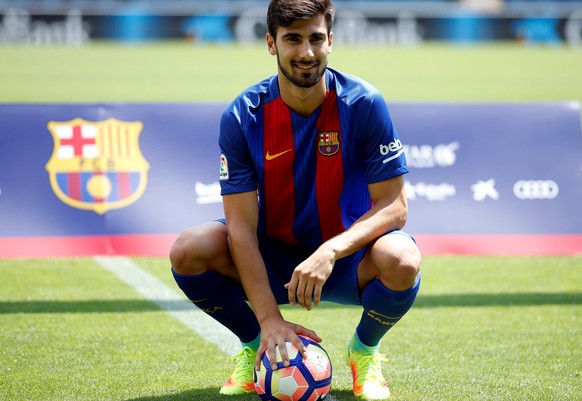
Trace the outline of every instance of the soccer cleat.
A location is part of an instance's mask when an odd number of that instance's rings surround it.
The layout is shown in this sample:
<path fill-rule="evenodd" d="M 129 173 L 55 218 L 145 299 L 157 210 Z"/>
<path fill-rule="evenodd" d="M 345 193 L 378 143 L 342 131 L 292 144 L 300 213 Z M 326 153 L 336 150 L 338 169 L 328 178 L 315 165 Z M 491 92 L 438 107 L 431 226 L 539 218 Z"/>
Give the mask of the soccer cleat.
<path fill-rule="evenodd" d="M 234 371 L 225 384 L 221 388 L 219 392 L 224 395 L 239 395 L 253 393 L 255 392 L 254 379 L 253 377 L 254 373 L 254 364 L 257 352 L 248 347 L 244 347 L 243 350 L 232 358 L 236 365 Z"/>
<path fill-rule="evenodd" d="M 390 390 L 381 370 L 381 363 L 388 360 L 383 354 L 377 353 L 369 355 L 360 353 L 353 350 L 348 347 L 346 361 L 352 372 L 353 382 L 353 392 L 356 397 L 369 400 L 380 400 L 390 398 Z"/>

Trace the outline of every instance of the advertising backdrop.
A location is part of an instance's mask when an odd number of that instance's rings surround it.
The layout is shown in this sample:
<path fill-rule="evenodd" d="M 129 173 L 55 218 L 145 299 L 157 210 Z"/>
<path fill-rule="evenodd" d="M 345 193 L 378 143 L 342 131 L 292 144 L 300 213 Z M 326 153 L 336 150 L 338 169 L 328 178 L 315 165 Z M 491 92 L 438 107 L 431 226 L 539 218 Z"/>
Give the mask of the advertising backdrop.
<path fill-rule="evenodd" d="M 217 139 L 220 116 L 226 105 L 221 103 L 165 103 L 161 104 L 0 104 L 0 257 L 38 257 L 119 254 L 140 256 L 166 256 L 175 237 L 184 228 L 223 216 L 218 180 L 219 154 Z M 424 254 L 462 253 L 481 254 L 582 254 L 582 140 L 579 104 L 575 102 L 556 103 L 452 104 L 391 103 L 390 110 L 405 149 L 410 171 L 405 177 L 409 207 L 409 219 L 405 229 L 416 237 Z"/>
<path fill-rule="evenodd" d="M 263 1 L 136 1 L 52 1 L 20 1 L 0 2 L 0 42 L 34 45 L 59 44 L 80 45 L 90 40 L 117 40 L 127 42 L 136 42 L 187 38 L 197 43 L 220 42 L 249 42 L 262 41 L 267 30 L 266 21 L 267 2 Z M 386 44 L 410 46 L 432 40 L 466 43 L 507 40 L 517 40 L 529 43 L 555 46 L 564 42 L 574 47 L 582 46 L 582 1 L 413 1 L 336 1 L 337 17 L 334 25 L 335 43 L 368 44 Z"/>

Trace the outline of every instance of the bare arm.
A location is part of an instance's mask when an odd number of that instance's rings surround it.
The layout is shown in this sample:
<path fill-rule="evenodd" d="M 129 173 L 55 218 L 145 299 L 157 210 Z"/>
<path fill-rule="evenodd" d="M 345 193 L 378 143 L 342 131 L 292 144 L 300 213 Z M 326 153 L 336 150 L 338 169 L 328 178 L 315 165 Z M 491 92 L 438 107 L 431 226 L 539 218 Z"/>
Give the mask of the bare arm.
<path fill-rule="evenodd" d="M 255 191 L 224 196 L 223 200 L 228 232 L 230 251 L 240 276 L 246 294 L 261 327 L 261 344 L 257 353 L 257 360 L 254 365 L 258 365 L 260 356 L 266 349 L 271 360 L 275 360 L 275 347 L 281 344 L 280 351 L 282 360 L 288 362 L 288 357 L 284 341 L 293 342 L 304 354 L 305 349 L 297 334 L 303 334 L 320 341 L 322 340 L 311 330 L 306 329 L 299 325 L 293 324 L 284 320 L 281 314 L 274 296 L 271 290 L 265 266 L 259 250 L 257 234 L 258 214 L 258 206 L 257 195 Z"/>
<path fill-rule="evenodd" d="M 296 268 L 290 282 L 286 285 L 289 295 L 289 301 L 293 306 L 297 301 L 302 307 L 311 310 L 312 298 L 315 306 L 319 305 L 323 285 L 331 273 L 336 260 L 349 255 L 364 247 L 388 231 L 402 228 L 406 222 L 407 214 L 407 202 L 404 187 L 404 177 L 400 176 L 388 180 L 372 184 L 368 186 L 374 206 L 357 220 L 344 232 L 330 239 L 324 243 L 307 259 Z"/>
<path fill-rule="evenodd" d="M 281 315 L 274 297 L 271 291 L 263 260 L 259 251 L 257 235 L 258 209 L 256 192 L 249 192 L 223 196 L 223 200 L 229 238 L 229 245 L 232 256 L 240 275 L 243 286 L 251 304 L 255 309 L 255 313 L 259 322 L 274 317 L 280 317 Z"/>

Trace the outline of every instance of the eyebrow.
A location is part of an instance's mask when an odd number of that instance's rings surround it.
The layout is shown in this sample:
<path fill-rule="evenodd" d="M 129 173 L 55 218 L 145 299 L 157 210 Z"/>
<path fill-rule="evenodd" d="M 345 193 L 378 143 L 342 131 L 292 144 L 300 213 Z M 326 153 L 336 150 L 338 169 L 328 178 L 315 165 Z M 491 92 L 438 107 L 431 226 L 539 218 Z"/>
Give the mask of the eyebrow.
<path fill-rule="evenodd" d="M 326 37 L 326 33 L 317 31 L 310 34 L 309 37 L 311 39 L 323 39 Z M 288 38 L 286 39 L 293 38 L 297 38 L 302 37 L 302 35 L 298 33 L 294 32 L 290 32 L 283 35 L 282 34 L 282 38 Z"/>

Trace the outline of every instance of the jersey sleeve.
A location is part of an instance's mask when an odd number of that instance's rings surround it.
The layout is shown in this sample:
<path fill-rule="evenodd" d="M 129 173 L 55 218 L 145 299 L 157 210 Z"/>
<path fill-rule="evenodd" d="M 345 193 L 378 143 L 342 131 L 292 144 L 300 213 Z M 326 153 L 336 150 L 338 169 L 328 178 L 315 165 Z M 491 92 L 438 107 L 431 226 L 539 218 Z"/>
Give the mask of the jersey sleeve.
<path fill-rule="evenodd" d="M 371 90 L 368 95 L 357 104 L 356 115 L 360 116 L 359 130 L 362 137 L 362 149 L 368 184 L 390 179 L 408 172 L 403 145 L 398 136 L 391 117 L 385 100 L 379 91 Z"/>
<path fill-rule="evenodd" d="M 255 171 L 249 149 L 243 129 L 243 122 L 241 118 L 241 112 L 231 105 L 223 114 L 221 119 L 219 136 L 220 160 L 220 167 L 219 180 L 221 188 L 221 195 L 231 194 L 252 191 L 257 189 L 257 181 Z"/>

